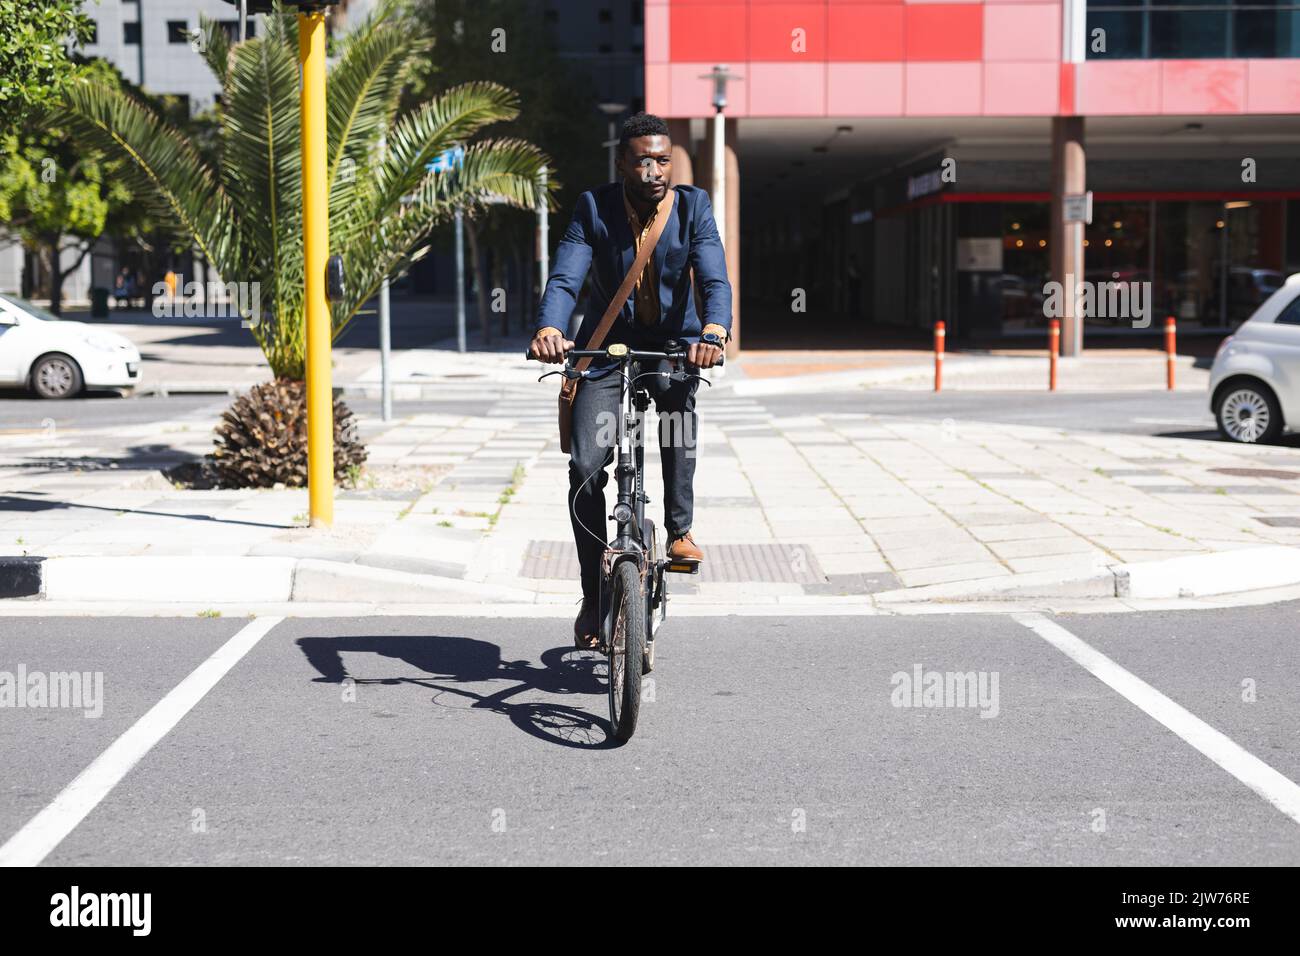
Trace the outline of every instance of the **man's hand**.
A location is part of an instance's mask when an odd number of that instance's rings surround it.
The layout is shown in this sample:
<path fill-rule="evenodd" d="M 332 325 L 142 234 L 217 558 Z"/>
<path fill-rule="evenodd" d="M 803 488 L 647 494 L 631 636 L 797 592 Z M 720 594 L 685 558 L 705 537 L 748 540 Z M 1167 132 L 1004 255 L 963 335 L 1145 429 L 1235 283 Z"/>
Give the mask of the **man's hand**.
<path fill-rule="evenodd" d="M 687 353 L 687 359 L 690 364 L 701 369 L 711 368 L 721 360 L 723 350 L 717 346 L 700 342 L 690 344 Z"/>
<path fill-rule="evenodd" d="M 532 340 L 530 351 L 533 358 L 543 362 L 554 364 L 563 363 L 566 353 L 575 347 L 575 342 L 566 339 L 560 334 L 554 330 L 545 329 Z"/>

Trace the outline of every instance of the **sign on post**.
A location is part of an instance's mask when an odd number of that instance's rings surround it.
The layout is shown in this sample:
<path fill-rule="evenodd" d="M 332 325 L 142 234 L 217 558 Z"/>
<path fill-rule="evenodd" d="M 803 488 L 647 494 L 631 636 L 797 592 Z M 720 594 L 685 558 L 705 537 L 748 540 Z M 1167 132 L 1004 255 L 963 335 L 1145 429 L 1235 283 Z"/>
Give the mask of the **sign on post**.
<path fill-rule="evenodd" d="M 448 149 L 439 154 L 427 164 L 426 169 L 431 172 L 445 173 L 462 164 L 464 159 L 465 151 L 464 146 L 457 146 Z"/>
<path fill-rule="evenodd" d="M 1093 212 L 1093 195 L 1090 190 L 1082 194 L 1067 194 L 1063 198 L 1064 221 L 1069 222 L 1080 222 L 1091 225 Z"/>

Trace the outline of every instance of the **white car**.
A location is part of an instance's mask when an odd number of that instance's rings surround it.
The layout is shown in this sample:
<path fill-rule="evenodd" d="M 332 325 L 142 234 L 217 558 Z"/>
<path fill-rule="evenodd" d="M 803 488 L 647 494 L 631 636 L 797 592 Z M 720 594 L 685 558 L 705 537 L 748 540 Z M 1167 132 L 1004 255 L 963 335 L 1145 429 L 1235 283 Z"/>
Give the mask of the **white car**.
<path fill-rule="evenodd" d="M 1230 440 L 1247 443 L 1272 442 L 1285 431 L 1300 431 L 1300 272 L 1289 277 L 1236 331 L 1221 344 L 1213 362 L 1209 387 L 1212 409 L 1221 433 Z"/>
<path fill-rule="evenodd" d="M 62 320 L 25 300 L 0 294 L 0 386 L 25 385 L 41 398 L 60 399 L 76 396 L 86 388 L 130 390 L 140 382 L 141 356 L 135 345 L 123 336 L 83 322 Z"/>

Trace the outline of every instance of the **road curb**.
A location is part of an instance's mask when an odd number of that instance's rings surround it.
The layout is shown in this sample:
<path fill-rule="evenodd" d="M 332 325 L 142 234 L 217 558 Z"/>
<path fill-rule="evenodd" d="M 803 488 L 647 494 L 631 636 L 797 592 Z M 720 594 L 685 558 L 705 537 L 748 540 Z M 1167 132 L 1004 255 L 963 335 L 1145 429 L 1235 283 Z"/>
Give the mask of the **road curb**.
<path fill-rule="evenodd" d="M 883 386 L 932 377 L 934 373 L 932 363 L 917 363 L 881 368 L 873 368 L 767 378 L 744 378 L 727 384 L 733 394 L 739 396 L 765 396 L 849 390 L 873 386 Z M 946 377 L 950 372 L 959 376 L 966 371 L 986 371 L 990 369 L 1014 367 L 1025 368 L 1037 361 L 1045 363 L 1045 359 L 1015 356 L 964 357 L 949 359 L 945 371 Z"/>
<path fill-rule="evenodd" d="M 208 602 L 471 603 L 537 604 L 540 595 L 529 589 L 325 559 L 266 556 L 0 556 L 0 598 L 12 601 Z M 1080 573 L 1034 572 L 878 592 L 870 597 L 877 608 L 933 603 L 964 603 L 985 601 L 1126 598 L 1143 600 L 1212 597 L 1300 585 L 1300 547 L 1271 546 L 1213 553 L 1184 555 L 1159 561 L 1112 565 Z M 814 596 L 797 603 L 817 603 Z"/>
<path fill-rule="evenodd" d="M 1189 555 L 1153 562 L 1115 566 L 1117 596 L 1140 598 L 1198 597 L 1265 589 L 1300 583 L 1300 547 L 1270 546 L 1204 554 Z"/>
<path fill-rule="evenodd" d="M 1207 597 L 1242 593 L 1300 584 L 1300 547 L 1270 546 L 1211 553 L 1185 555 L 1157 561 L 1112 565 L 1080 573 L 1036 572 L 880 592 L 874 596 L 878 606 L 932 602 L 961 602 L 1018 599 L 1103 598 L 1159 599 Z"/>
<path fill-rule="evenodd" d="M 233 396 L 249 390 L 252 384 L 224 383 L 220 382 L 210 383 L 182 383 L 161 382 L 142 384 L 132 387 L 131 392 L 136 397 L 149 397 L 153 396 L 166 397 L 173 395 L 220 395 Z"/>
<path fill-rule="evenodd" d="M 427 574 L 316 559 L 298 559 L 293 578 L 290 601 L 368 601 L 394 603 L 426 603 L 432 601 L 466 601 L 522 603 L 534 603 L 537 594 L 528 590 Z"/>
<path fill-rule="evenodd" d="M 393 570 L 324 559 L 265 556 L 134 556 L 0 557 L 0 599 L 21 600 L 140 602 L 309 602 L 462 603 L 485 602 L 532 603 L 537 599 L 533 591 L 434 575 Z"/>
<path fill-rule="evenodd" d="M 1017 598 L 1045 599 L 1112 598 L 1117 596 L 1116 573 L 1110 567 L 1092 571 L 1065 575 L 1055 572 L 1032 572 L 948 583 L 897 589 L 874 594 L 878 606 L 932 602 L 998 601 Z"/>

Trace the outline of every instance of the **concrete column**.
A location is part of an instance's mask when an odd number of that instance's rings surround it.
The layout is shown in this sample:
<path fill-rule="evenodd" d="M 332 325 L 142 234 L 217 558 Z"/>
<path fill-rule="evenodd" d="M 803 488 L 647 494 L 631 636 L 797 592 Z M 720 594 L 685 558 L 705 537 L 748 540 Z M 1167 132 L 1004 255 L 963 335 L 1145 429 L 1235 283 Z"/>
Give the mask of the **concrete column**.
<path fill-rule="evenodd" d="M 741 319 L 740 310 L 740 186 L 738 160 L 736 152 L 737 138 L 736 119 L 727 119 L 724 145 L 726 166 L 726 211 L 714 209 L 715 217 L 726 216 L 724 245 L 733 300 L 731 337 L 727 350 L 728 358 L 736 356 L 740 348 Z M 699 183 L 706 187 L 712 181 L 713 123 L 706 120 L 707 136 L 701 147 L 695 167 L 695 174 Z"/>
<path fill-rule="evenodd" d="M 1079 116 L 1058 116 L 1052 118 L 1050 238 L 1049 242 L 1052 280 L 1061 284 L 1065 309 L 1062 319 L 1061 354 L 1069 357 L 1082 353 L 1083 316 L 1077 315 L 1076 284 L 1084 279 L 1083 223 L 1066 223 L 1064 217 L 1064 196 L 1082 194 L 1086 189 L 1086 161 L 1084 143 L 1084 118 Z"/>
<path fill-rule="evenodd" d="M 668 119 L 669 133 L 672 145 L 673 184 L 695 185 L 693 165 L 690 149 L 690 119 Z"/>

